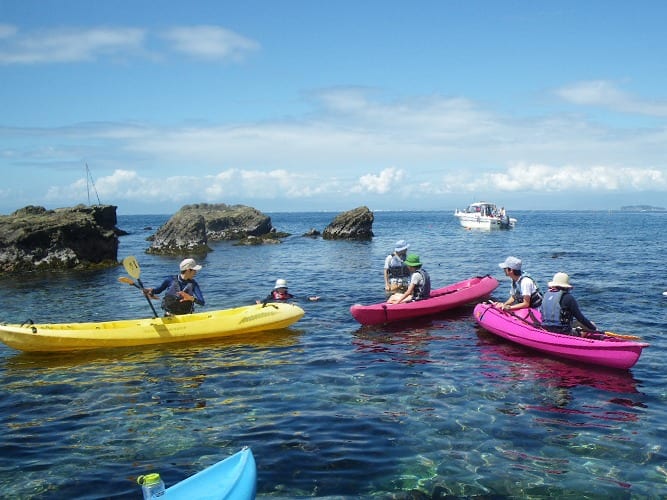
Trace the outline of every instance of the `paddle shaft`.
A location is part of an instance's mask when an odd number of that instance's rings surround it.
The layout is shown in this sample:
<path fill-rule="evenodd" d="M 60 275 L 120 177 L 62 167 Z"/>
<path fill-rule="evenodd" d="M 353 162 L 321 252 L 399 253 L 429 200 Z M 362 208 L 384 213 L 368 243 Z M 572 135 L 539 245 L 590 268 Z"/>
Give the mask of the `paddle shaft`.
<path fill-rule="evenodd" d="M 158 315 L 149 297 L 143 292 L 144 286 L 140 278 L 140 273 L 141 271 L 138 262 L 134 256 L 128 256 L 123 260 L 123 264 L 125 269 L 137 282 L 141 290 L 153 313 L 155 319 Z"/>
<path fill-rule="evenodd" d="M 608 331 L 601 332 L 608 336 L 616 337 L 624 339 L 635 340 L 641 340 L 641 337 L 634 335 L 624 334 L 620 334 Z"/>
<path fill-rule="evenodd" d="M 154 315 L 154 319 L 158 317 L 158 315 L 155 308 L 154 308 L 153 304 L 148 296 L 144 293 L 143 293 L 144 287 L 144 286 L 140 278 L 137 278 L 137 283 L 139 284 L 139 288 L 140 288 Z"/>

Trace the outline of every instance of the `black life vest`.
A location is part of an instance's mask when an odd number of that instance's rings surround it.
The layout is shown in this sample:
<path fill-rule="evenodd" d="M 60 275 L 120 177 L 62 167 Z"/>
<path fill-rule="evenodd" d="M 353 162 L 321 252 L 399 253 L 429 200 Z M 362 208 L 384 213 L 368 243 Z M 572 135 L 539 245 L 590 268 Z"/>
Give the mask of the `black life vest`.
<path fill-rule="evenodd" d="M 421 300 L 429 298 L 431 289 L 430 275 L 423 269 L 419 269 L 414 272 L 418 273 L 422 276 L 423 280 L 421 284 L 416 286 L 413 292 L 412 296 L 412 300 Z"/>
<path fill-rule="evenodd" d="M 536 282 L 527 274 L 523 274 L 516 282 L 512 280 L 512 294 L 516 303 L 523 303 L 523 296 L 521 290 L 521 281 L 526 278 L 532 280 L 535 286 L 535 291 L 531 294 L 530 301 L 530 308 L 538 308 L 541 306 L 543 298 L 538 286 Z"/>
<path fill-rule="evenodd" d="M 194 310 L 194 301 L 182 301 L 182 300 L 178 293 L 183 291 L 191 295 L 192 291 L 193 285 L 185 280 L 181 281 L 180 276 L 176 276 L 166 291 L 162 303 L 162 309 L 171 314 L 177 315 L 188 314 L 192 313 Z"/>
<path fill-rule="evenodd" d="M 388 268 L 388 274 L 389 278 L 401 278 L 408 277 L 410 274 L 409 270 L 402 259 L 395 253 L 393 253 Z"/>

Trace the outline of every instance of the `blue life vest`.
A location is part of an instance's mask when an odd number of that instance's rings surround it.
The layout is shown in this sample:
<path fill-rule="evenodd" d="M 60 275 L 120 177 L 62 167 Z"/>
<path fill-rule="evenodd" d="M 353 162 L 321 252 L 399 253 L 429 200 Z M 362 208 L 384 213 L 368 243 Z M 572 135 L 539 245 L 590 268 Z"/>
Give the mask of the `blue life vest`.
<path fill-rule="evenodd" d="M 559 290 L 554 291 L 549 290 L 544 297 L 541 308 L 542 324 L 545 328 L 552 330 L 556 330 L 564 332 L 569 332 L 572 327 L 572 316 L 571 312 L 562 308 L 561 302 L 563 297 L 566 292 Z"/>

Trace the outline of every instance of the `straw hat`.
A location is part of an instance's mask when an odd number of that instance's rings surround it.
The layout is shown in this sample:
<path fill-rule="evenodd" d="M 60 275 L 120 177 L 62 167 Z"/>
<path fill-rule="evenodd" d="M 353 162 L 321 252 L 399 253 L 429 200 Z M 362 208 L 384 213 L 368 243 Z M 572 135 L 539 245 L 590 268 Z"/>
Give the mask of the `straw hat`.
<path fill-rule="evenodd" d="M 570 283 L 569 275 L 563 272 L 559 272 L 554 275 L 553 280 L 548 283 L 549 288 L 553 288 L 557 287 L 560 288 L 565 288 L 569 289 L 573 287 Z"/>

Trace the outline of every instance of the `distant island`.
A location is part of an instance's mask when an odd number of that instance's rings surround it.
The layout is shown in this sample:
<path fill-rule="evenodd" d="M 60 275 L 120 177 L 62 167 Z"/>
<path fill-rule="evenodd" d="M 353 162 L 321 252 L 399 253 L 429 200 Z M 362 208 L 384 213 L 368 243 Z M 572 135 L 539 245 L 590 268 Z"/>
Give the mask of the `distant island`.
<path fill-rule="evenodd" d="M 634 205 L 630 206 L 622 206 L 620 210 L 622 211 L 641 212 L 662 212 L 667 211 L 664 207 L 658 207 L 647 205 Z"/>

